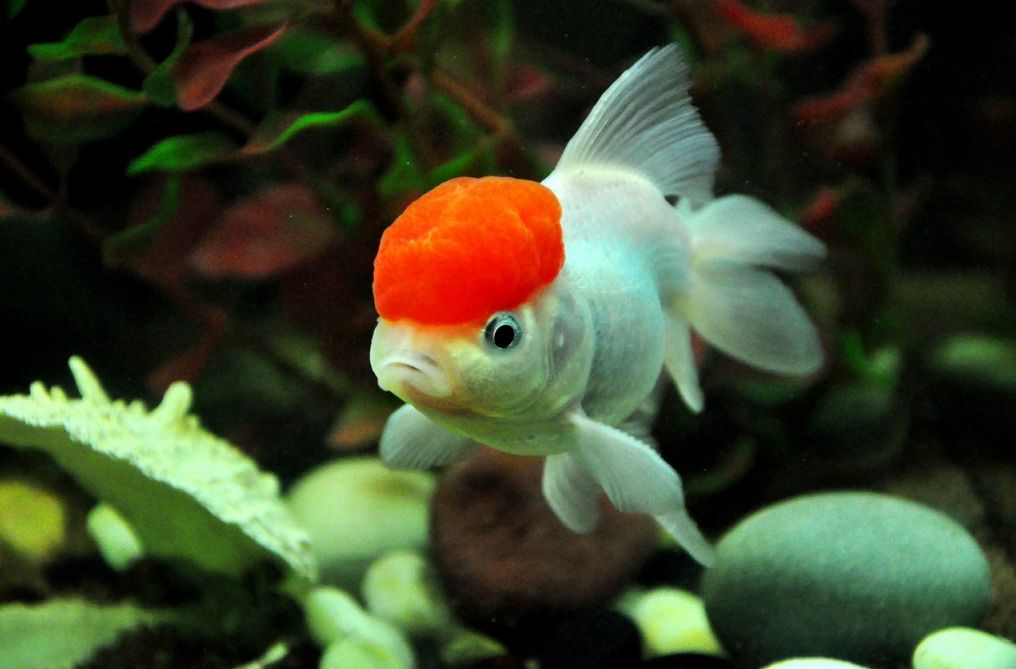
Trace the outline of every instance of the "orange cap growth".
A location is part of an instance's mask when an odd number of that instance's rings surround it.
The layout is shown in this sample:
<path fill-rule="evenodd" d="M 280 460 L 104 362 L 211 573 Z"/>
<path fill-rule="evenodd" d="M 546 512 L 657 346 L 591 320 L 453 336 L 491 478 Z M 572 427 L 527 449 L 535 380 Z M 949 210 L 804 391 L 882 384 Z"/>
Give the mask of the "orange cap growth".
<path fill-rule="evenodd" d="M 450 324 L 482 322 L 495 311 L 514 308 L 526 301 L 535 291 L 553 281 L 564 262 L 560 206 L 553 192 L 537 182 L 504 177 L 462 178 L 447 181 L 414 201 L 383 234 L 374 264 L 374 299 L 378 313 L 387 320 L 409 319 L 422 324 Z"/>

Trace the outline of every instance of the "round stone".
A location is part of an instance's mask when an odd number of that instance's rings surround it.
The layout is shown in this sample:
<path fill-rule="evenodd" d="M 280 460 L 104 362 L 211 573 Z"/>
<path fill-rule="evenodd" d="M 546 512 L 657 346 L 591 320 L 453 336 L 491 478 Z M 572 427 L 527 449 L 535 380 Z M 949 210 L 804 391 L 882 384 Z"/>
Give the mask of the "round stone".
<path fill-rule="evenodd" d="M 827 658 L 794 658 L 781 661 L 767 666 L 762 669 L 867 669 L 866 667 L 842 660 Z"/>
<path fill-rule="evenodd" d="M 447 594 L 457 613 L 482 628 L 523 626 L 528 620 L 568 615 L 607 604 L 624 587 L 658 544 L 658 528 L 649 516 L 619 513 L 602 497 L 600 522 L 592 532 L 579 536 L 565 527 L 545 502 L 541 489 L 542 458 L 511 456 L 487 449 L 447 471 L 433 498 L 431 540 L 434 559 Z"/>
<path fill-rule="evenodd" d="M 364 572 L 372 561 L 395 549 L 421 549 L 426 545 L 429 520 L 429 501 L 435 485 L 433 473 L 392 470 L 375 457 L 355 457 L 340 459 L 314 469 L 296 482 L 287 495 L 288 505 L 295 519 L 310 535 L 313 553 L 320 567 L 322 581 L 356 589 Z"/>
<path fill-rule="evenodd" d="M 701 590 L 710 624 L 725 649 L 742 662 L 756 666 L 786 658 L 815 656 L 840 658 L 864 664 L 888 665 L 908 658 L 915 645 L 928 633 L 947 626 L 977 624 L 986 611 L 990 594 L 990 572 L 986 558 L 975 540 L 961 525 L 933 510 L 907 500 L 870 492 L 835 492 L 802 496 L 762 509 L 737 524 L 718 543 L 716 566 L 706 572 Z"/>
<path fill-rule="evenodd" d="M 975 629 L 955 627 L 938 631 L 925 638 L 918 646 L 914 653 L 912 663 L 913 669 L 1016 669 L 1016 644 L 1003 638 Z"/>

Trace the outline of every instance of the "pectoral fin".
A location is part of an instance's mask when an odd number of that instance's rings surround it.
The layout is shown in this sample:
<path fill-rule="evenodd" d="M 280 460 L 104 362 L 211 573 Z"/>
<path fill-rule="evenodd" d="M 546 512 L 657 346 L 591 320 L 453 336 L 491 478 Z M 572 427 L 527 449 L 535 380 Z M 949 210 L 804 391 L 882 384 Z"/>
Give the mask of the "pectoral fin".
<path fill-rule="evenodd" d="M 599 497 L 600 487 L 576 455 L 571 452 L 546 456 L 543 474 L 543 493 L 549 505 L 565 526 L 575 533 L 583 534 L 594 530 L 599 518 Z"/>
<path fill-rule="evenodd" d="M 405 404 L 389 417 L 380 440 L 379 450 L 382 460 L 391 467 L 402 469 L 423 469 L 452 463 L 464 459 L 473 453 L 479 447 L 469 439 L 452 433 L 435 424 L 411 405 Z"/>
<path fill-rule="evenodd" d="M 622 511 L 647 513 L 653 516 L 697 561 L 709 567 L 714 561 L 713 549 L 686 512 L 680 479 L 675 471 L 651 448 L 624 432 L 577 413 L 570 417 L 577 431 L 576 453 L 578 458 L 604 490 L 615 507 Z"/>

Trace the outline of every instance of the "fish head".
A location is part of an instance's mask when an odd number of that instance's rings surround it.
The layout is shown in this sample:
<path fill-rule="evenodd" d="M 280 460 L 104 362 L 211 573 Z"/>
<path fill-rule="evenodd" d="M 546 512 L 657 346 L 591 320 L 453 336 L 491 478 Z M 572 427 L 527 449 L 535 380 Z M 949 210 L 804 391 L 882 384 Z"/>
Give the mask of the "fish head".
<path fill-rule="evenodd" d="M 371 343 L 370 362 L 380 386 L 428 415 L 439 417 L 444 423 L 473 422 L 478 418 L 518 421 L 547 419 L 574 405 L 586 386 L 592 359 L 592 321 L 587 305 L 562 286 L 552 284 L 529 302 L 514 309 L 494 312 L 482 322 L 463 324 L 422 324 L 406 319 L 392 321 L 380 318 Z"/>

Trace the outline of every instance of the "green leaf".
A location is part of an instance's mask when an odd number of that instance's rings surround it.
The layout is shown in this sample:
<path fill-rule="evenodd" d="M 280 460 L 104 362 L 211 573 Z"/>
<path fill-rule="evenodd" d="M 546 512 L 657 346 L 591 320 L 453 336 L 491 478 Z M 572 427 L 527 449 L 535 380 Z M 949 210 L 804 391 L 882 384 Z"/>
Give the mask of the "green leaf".
<path fill-rule="evenodd" d="M 357 100 L 344 109 L 336 112 L 315 112 L 305 113 L 279 112 L 268 116 L 259 126 L 243 149 L 245 155 L 255 155 L 271 151 L 283 145 L 299 133 L 312 128 L 320 128 L 335 127 L 357 118 L 379 125 L 385 124 L 372 105 L 367 100 Z"/>
<path fill-rule="evenodd" d="M 164 612 L 148 610 L 129 604 L 105 605 L 93 604 L 77 599 L 55 599 L 39 604 L 8 604 L 0 607 L 0 666 L 22 669 L 71 669 L 89 658 L 98 650 L 115 642 L 122 633 L 147 626 L 151 626 L 170 620 L 170 615 Z"/>
<path fill-rule="evenodd" d="M 216 132 L 199 133 L 169 137 L 157 143 L 131 162 L 127 169 L 127 174 L 132 176 L 151 171 L 171 172 L 176 173 L 187 172 L 211 163 L 226 161 L 236 156 L 237 148 L 236 144 L 224 134 Z"/>
<path fill-rule="evenodd" d="M 146 97 L 140 92 L 127 89 L 90 75 L 70 74 L 26 85 L 12 92 L 11 98 L 20 111 L 26 130 L 31 137 L 42 142 L 75 144 L 113 136 L 134 119 L 145 105 Z"/>
<path fill-rule="evenodd" d="M 34 44 L 27 47 L 30 54 L 34 59 L 51 61 L 68 59 L 88 55 L 111 54 L 123 54 L 127 52 L 119 28 L 117 17 L 113 15 L 86 18 L 76 25 L 63 41 L 58 42 Z"/>
<path fill-rule="evenodd" d="M 331 75 L 358 68 L 362 68 L 365 64 L 364 56 L 359 50 L 347 43 L 338 41 L 322 33 L 304 26 L 295 25 L 275 44 L 275 50 L 280 62 L 287 69 L 303 76 L 318 76 Z"/>
<path fill-rule="evenodd" d="M 24 7 L 27 3 L 27 0 L 10 0 L 8 7 L 8 19 L 13 19 Z"/>
<path fill-rule="evenodd" d="M 69 399 L 60 388 L 46 389 L 40 381 L 32 385 L 30 395 L 0 396 L 0 441 L 17 447 L 38 449 L 47 453 L 87 491 L 119 511 L 135 530 L 147 555 L 188 560 L 211 572 L 238 576 L 256 563 L 271 560 L 283 566 L 299 582 L 314 581 L 317 572 L 306 533 L 293 522 L 279 496 L 278 479 L 258 469 L 255 463 L 227 442 L 205 431 L 190 413 L 191 389 L 185 382 L 171 384 L 159 406 L 149 412 L 141 402 L 111 401 L 92 371 L 77 357 L 69 361 L 82 399 Z"/>
<path fill-rule="evenodd" d="M 177 34 L 176 43 L 173 50 L 168 57 L 157 66 L 145 79 L 142 85 L 143 90 L 155 104 L 164 107 L 174 107 L 177 101 L 176 81 L 173 75 L 173 69 L 180 58 L 190 45 L 193 34 L 193 23 L 184 9 L 178 9 L 177 14 Z"/>

